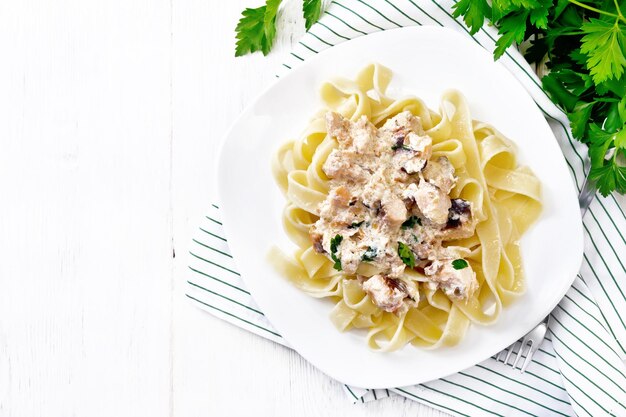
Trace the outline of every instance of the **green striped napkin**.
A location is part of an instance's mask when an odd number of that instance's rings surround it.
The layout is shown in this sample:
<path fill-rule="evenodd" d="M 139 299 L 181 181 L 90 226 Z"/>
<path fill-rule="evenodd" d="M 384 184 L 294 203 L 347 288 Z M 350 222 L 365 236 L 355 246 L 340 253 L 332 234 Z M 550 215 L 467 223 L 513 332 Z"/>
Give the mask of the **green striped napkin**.
<path fill-rule="evenodd" d="M 524 375 L 492 358 L 454 375 L 424 384 L 387 390 L 370 390 L 366 388 L 344 386 L 347 393 L 354 401 L 363 402 L 398 394 L 458 416 L 547 416 L 552 415 L 575 416 L 626 416 L 626 325 L 621 313 L 626 312 L 626 269 L 618 254 L 626 254 L 626 216 L 613 196 L 606 198 L 596 197 L 585 217 L 585 253 L 581 271 L 573 286 L 552 313 L 551 330 Z M 332 2 L 322 18 L 299 42 L 283 64 L 277 77 L 322 50 L 349 39 L 377 31 L 406 26 L 425 25 L 446 26 L 468 37 L 491 52 L 495 46 L 496 31 L 487 27 L 472 37 L 462 22 L 455 20 L 450 14 L 452 1 L 416 0 L 341 0 Z M 265 318 L 246 289 L 231 255 L 223 232 L 218 205 L 212 205 L 196 232 L 190 250 L 187 297 L 200 307 L 223 319 L 283 345 L 288 345 Z M 510 49 L 500 60 L 526 88 L 546 117 L 564 153 L 573 179 L 580 191 L 589 165 L 584 146 L 573 140 L 566 116 L 549 100 L 532 70 L 517 51 Z"/>

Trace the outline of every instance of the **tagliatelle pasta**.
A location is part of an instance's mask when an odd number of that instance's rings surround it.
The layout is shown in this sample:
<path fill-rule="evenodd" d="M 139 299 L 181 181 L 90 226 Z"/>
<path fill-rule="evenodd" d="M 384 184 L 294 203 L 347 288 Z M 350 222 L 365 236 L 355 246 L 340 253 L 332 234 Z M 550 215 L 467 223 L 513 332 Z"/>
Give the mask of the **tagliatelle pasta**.
<path fill-rule="evenodd" d="M 442 95 L 439 112 L 432 111 L 418 97 L 390 98 L 385 94 L 393 72 L 374 63 L 363 69 L 354 80 L 339 79 L 324 84 L 320 92 L 326 108 L 313 118 L 299 139 L 287 142 L 276 153 L 272 165 L 274 175 L 287 200 L 283 216 L 284 229 L 297 248 L 293 255 L 286 255 L 277 249 L 271 250 L 270 259 L 282 275 L 311 296 L 331 299 L 334 305 L 329 317 L 339 330 L 367 329 L 367 344 L 374 350 L 389 351 L 401 348 L 408 343 L 428 349 L 459 343 L 470 322 L 486 325 L 496 321 L 503 307 L 511 303 L 525 291 L 519 239 L 541 212 L 541 184 L 530 170 L 517 164 L 514 144 L 489 124 L 473 120 L 466 100 L 460 92 L 451 90 Z M 365 200 L 353 198 L 351 205 L 358 201 L 366 207 L 365 211 L 382 217 L 382 226 L 368 214 L 363 220 L 342 226 L 347 233 L 340 234 L 319 232 L 319 242 L 311 237 L 323 227 L 339 227 L 323 212 L 341 190 L 348 189 L 327 174 L 329 157 L 334 158 L 345 147 L 336 135 L 329 134 L 327 127 L 333 117 L 347 129 L 358 125 L 380 135 L 385 132 L 399 141 L 379 161 L 406 161 L 399 173 L 406 182 L 403 197 L 407 208 L 399 207 L 402 213 L 418 213 L 395 227 L 398 256 L 405 263 L 381 273 L 382 262 L 372 259 L 392 256 L 382 245 L 369 246 L 351 270 L 345 253 L 336 249 L 379 227 L 389 227 L 392 202 L 373 208 Z M 439 252 L 464 254 L 449 264 L 467 266 L 475 282 L 471 288 L 448 288 L 430 269 L 442 264 L 439 260 L 414 252 L 423 224 L 437 224 L 406 190 L 424 183 L 452 202 L 452 213 L 455 203 L 471 207 L 471 232 L 459 238 L 439 238 Z M 389 130 L 394 121 L 414 117 L 420 122 L 413 137 L 428 141 L 428 155 L 423 154 L 402 135 Z M 424 170 L 447 159 L 453 168 L 454 180 L 449 190 L 425 176 Z M 379 299 L 382 284 L 386 296 L 400 295 L 392 307 Z M 440 235 L 444 235 L 452 220 L 451 214 L 447 225 L 436 226 Z M 411 247 L 403 243 L 411 235 L 416 238 Z M 351 144 L 354 138 L 343 138 Z"/>

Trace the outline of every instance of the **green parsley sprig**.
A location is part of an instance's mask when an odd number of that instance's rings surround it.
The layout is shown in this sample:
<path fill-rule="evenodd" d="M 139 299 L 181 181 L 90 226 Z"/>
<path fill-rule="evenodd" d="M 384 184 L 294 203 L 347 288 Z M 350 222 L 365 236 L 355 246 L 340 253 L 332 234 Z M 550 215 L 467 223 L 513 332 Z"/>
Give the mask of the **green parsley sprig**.
<path fill-rule="evenodd" d="M 307 31 L 311 28 L 314 23 L 320 18 L 322 11 L 322 0 L 303 0 L 303 14 L 305 21 L 305 26 Z"/>
<path fill-rule="evenodd" d="M 409 246 L 402 242 L 398 242 L 398 247 L 397 251 L 398 255 L 403 262 L 403 263 L 411 268 L 415 267 L 415 257 Z"/>
<path fill-rule="evenodd" d="M 460 270 L 468 267 L 469 265 L 467 261 L 459 258 L 452 261 L 452 267 L 456 270 Z"/>
<path fill-rule="evenodd" d="M 421 220 L 419 217 L 412 215 L 406 221 L 402 223 L 401 228 L 404 230 L 408 229 L 412 229 L 416 225 L 422 225 Z"/>
<path fill-rule="evenodd" d="M 368 246 L 367 250 L 364 252 L 361 258 L 362 262 L 370 262 L 374 260 L 377 256 L 378 252 L 377 248 L 369 246 Z"/>
<path fill-rule="evenodd" d="M 342 267 L 341 260 L 337 255 L 338 248 L 341 243 L 344 237 L 338 234 L 336 236 L 332 238 L 330 244 L 331 254 L 331 258 L 334 262 L 333 268 L 337 270 L 338 271 L 342 271 Z"/>
<path fill-rule="evenodd" d="M 282 0 L 266 0 L 265 5 L 257 8 L 247 8 L 242 12 L 242 16 L 239 21 L 235 29 L 237 42 L 235 52 L 235 56 L 241 56 L 259 51 L 266 55 L 269 53 L 273 45 L 276 33 L 276 19 L 279 7 Z M 303 0 L 302 10 L 307 32 L 311 27 L 320 17 L 323 11 L 322 6 L 323 0 Z"/>
<path fill-rule="evenodd" d="M 235 28 L 237 41 L 236 45 L 235 56 L 241 56 L 253 52 L 260 51 L 266 56 L 272 48 L 276 32 L 275 22 L 278 10 L 281 0 L 267 0 L 265 5 L 255 9 L 247 8 L 242 12 L 242 16 Z"/>
<path fill-rule="evenodd" d="M 545 60 L 550 72 L 541 78 L 543 87 L 553 101 L 567 113 L 574 137 L 588 145 L 591 162 L 590 178 L 594 181 L 601 194 L 606 196 L 613 191 L 626 194 L 626 168 L 618 159 L 620 155 L 626 159 L 626 63 L 626 0 L 492 0 L 490 5 L 484 0 L 460 0 L 454 6 L 454 17 L 462 16 L 472 34 L 478 32 L 487 19 L 497 26 L 499 35 L 494 53 L 496 59 L 503 55 L 508 47 L 530 39 L 531 46 L 524 55 L 529 62 L 540 64 Z"/>

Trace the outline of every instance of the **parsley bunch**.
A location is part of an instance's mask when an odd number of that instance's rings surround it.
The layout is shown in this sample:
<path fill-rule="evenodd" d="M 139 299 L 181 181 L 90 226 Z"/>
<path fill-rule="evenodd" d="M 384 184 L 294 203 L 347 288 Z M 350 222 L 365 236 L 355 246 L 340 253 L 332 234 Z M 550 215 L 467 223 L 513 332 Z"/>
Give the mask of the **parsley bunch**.
<path fill-rule="evenodd" d="M 259 51 L 266 55 L 271 51 L 276 33 L 276 18 L 280 4 L 282 0 L 266 0 L 265 5 L 254 9 L 248 8 L 244 10 L 235 30 L 237 40 L 235 56 L 240 56 Z M 302 10 L 305 21 L 305 26 L 307 30 L 320 18 L 322 11 L 322 0 L 303 0 Z"/>
<path fill-rule="evenodd" d="M 626 0 L 492 0 L 490 5 L 484 0 L 461 0 L 453 6 L 455 18 L 462 15 L 472 34 L 476 33 L 487 19 L 497 26 L 499 35 L 494 53 L 497 60 L 509 46 L 530 40 L 531 45 L 524 55 L 528 61 L 540 64 L 545 60 L 550 72 L 542 78 L 543 87 L 553 101 L 565 111 L 570 121 L 573 135 L 579 140 L 588 145 L 591 164 L 590 178 L 595 182 L 600 193 L 605 196 L 615 190 L 622 194 L 626 193 L 626 168 L 617 160 L 620 154 L 626 159 L 626 77 L 624 73 L 626 66 Z"/>

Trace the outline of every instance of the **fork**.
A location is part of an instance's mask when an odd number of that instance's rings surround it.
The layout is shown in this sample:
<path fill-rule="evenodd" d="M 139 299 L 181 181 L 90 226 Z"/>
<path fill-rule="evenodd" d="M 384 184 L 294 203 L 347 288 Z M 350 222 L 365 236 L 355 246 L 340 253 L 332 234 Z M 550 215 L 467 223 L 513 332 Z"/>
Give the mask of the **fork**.
<path fill-rule="evenodd" d="M 503 350 L 497 355 L 496 360 L 501 362 L 501 358 L 504 357 L 503 363 L 510 366 L 514 369 L 516 368 L 519 361 L 523 356 L 523 352 L 528 345 L 528 349 L 525 358 L 520 368 L 520 373 L 524 373 L 532 360 L 534 353 L 538 350 L 539 346 L 543 341 L 545 337 L 549 324 L 550 315 L 548 315 L 535 328 L 525 335 L 514 359 L 513 363 L 509 364 L 509 360 L 515 351 L 515 348 L 519 341 L 519 340 L 515 342 L 506 349 Z"/>
<path fill-rule="evenodd" d="M 515 342 L 505 349 L 498 353 L 495 360 L 502 361 L 505 365 L 509 365 L 515 370 L 518 363 L 523 356 L 524 349 L 527 351 L 520 367 L 520 373 L 524 373 L 532 360 L 533 355 L 539 348 L 544 339 L 550 323 L 550 314 L 532 330 L 524 336 L 517 352 L 515 352 L 516 345 L 518 345 L 519 340 Z M 581 212 L 581 217 L 583 217 L 595 195 L 596 189 L 593 181 L 586 177 L 585 182 L 579 196 L 579 204 Z M 508 362 L 515 353 L 516 354 L 512 363 Z"/>

